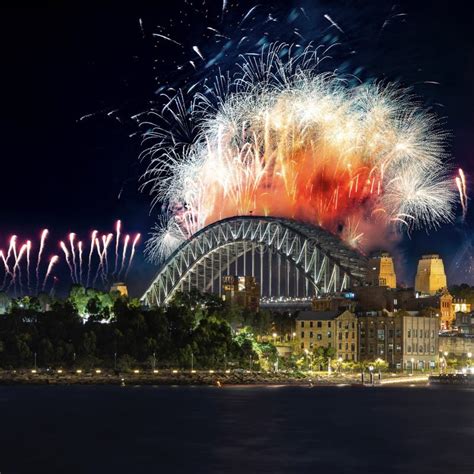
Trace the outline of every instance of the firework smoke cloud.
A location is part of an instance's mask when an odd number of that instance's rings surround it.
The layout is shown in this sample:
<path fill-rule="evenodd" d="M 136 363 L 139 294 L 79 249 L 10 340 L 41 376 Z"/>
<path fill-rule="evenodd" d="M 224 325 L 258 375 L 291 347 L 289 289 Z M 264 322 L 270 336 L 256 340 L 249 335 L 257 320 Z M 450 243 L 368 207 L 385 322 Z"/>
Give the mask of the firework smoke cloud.
<path fill-rule="evenodd" d="M 424 109 L 408 91 L 395 85 L 374 82 L 354 84 L 354 78 L 322 71 L 318 48 L 308 47 L 301 53 L 292 54 L 292 47 L 285 44 L 274 44 L 262 49 L 261 53 L 243 56 L 236 75 L 221 74 L 187 103 L 181 91 L 171 97 L 144 136 L 145 150 L 141 156 L 150 161 L 143 178 L 153 197 L 153 205 L 162 204 L 165 212 L 147 245 L 147 254 L 151 260 L 160 261 L 201 228 L 220 219 L 236 215 L 268 215 L 304 220 L 338 235 L 351 245 L 367 249 L 373 244 L 371 237 L 420 228 L 430 229 L 453 220 L 457 193 L 446 150 L 447 134 L 442 129 L 436 116 Z M 191 133 L 192 141 L 181 139 Z"/>

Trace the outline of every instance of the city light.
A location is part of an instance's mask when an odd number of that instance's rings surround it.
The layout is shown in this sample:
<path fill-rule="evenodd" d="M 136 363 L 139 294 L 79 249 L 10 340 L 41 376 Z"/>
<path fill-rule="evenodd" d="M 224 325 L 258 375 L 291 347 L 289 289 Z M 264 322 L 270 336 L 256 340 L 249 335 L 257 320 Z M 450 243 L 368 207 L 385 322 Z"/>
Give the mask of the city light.
<path fill-rule="evenodd" d="M 82 372 L 82 370 L 81 369 L 77 369 L 76 372 L 77 374 L 81 374 Z"/>
<path fill-rule="evenodd" d="M 133 373 L 138 374 L 140 371 L 137 369 L 135 369 L 134 368 Z"/>
<path fill-rule="evenodd" d="M 156 369 L 154 369 L 153 372 L 155 374 L 157 374 L 159 371 Z"/>
<path fill-rule="evenodd" d="M 100 369 L 96 369 L 95 372 L 96 374 L 100 374 L 101 372 L 101 370 Z"/>

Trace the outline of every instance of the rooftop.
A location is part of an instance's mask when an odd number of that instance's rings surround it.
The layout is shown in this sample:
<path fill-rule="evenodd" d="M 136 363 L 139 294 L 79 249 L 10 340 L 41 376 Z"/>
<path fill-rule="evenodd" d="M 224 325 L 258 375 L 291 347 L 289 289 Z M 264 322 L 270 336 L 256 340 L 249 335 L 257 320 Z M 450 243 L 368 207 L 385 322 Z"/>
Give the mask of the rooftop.
<path fill-rule="evenodd" d="M 343 312 L 345 311 L 301 311 L 295 320 L 332 320 Z"/>

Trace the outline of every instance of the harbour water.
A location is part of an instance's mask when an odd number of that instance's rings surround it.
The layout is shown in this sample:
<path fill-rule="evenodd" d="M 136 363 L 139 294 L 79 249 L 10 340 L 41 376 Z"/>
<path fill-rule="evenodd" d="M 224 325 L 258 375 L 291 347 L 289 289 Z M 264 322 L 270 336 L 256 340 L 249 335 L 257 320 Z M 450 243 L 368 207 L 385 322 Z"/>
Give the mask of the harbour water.
<path fill-rule="evenodd" d="M 469 388 L 401 387 L 288 387 L 268 386 L 252 387 L 54 386 L 2 386 L 0 390 L 0 470 L 1 474 L 54 472 L 71 473 L 333 473 L 473 473 L 474 467 L 474 390 Z"/>

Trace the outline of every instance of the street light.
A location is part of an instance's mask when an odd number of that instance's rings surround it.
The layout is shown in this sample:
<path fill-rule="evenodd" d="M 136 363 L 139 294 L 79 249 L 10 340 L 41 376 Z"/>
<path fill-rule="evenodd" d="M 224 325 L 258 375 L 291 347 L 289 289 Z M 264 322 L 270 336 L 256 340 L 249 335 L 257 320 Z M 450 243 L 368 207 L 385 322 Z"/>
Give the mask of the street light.
<path fill-rule="evenodd" d="M 415 362 L 414 358 L 411 358 L 411 375 L 413 375 L 414 366 L 414 362 Z"/>
<path fill-rule="evenodd" d="M 275 332 L 274 331 L 272 335 L 273 337 L 273 342 L 275 345 L 276 341 L 277 333 Z"/>

